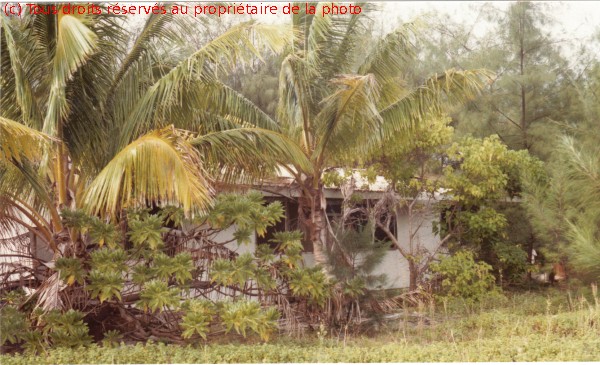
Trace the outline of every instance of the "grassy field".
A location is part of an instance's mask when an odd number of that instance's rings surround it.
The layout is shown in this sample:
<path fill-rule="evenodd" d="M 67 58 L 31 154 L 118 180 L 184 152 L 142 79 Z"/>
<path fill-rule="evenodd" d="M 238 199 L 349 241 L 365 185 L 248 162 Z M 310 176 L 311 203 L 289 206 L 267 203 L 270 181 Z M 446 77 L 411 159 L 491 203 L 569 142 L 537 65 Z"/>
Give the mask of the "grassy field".
<path fill-rule="evenodd" d="M 0 363 L 8 365 L 12 364 L 101 363 L 236 363 L 307 362 L 427 362 L 450 361 L 600 361 L 600 302 L 588 291 L 578 293 L 551 289 L 534 293 L 507 294 L 505 299 L 495 298 L 475 308 L 467 308 L 457 303 L 449 303 L 420 309 L 423 320 L 411 321 L 408 316 L 386 321 L 376 334 L 349 336 L 344 336 L 334 331 L 326 335 L 308 334 L 300 338 L 280 337 L 268 344 L 260 344 L 257 339 L 238 343 L 199 345 L 184 347 L 156 343 L 106 348 L 95 346 L 84 350 L 54 349 L 41 356 L 0 356 Z"/>

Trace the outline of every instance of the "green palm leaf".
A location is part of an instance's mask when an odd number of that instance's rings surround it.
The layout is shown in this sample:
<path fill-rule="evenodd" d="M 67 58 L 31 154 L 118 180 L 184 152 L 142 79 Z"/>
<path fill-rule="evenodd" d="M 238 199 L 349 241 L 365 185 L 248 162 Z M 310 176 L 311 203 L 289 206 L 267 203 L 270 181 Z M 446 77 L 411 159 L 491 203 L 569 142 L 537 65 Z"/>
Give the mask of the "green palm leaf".
<path fill-rule="evenodd" d="M 287 27 L 255 24 L 251 21 L 231 28 L 179 63 L 150 87 L 131 111 L 124 122 L 122 129 L 120 144 L 123 146 L 141 131 L 158 127 L 167 120 L 173 120 L 171 113 L 177 113 L 177 120 L 193 120 L 198 110 L 206 109 L 220 111 L 225 107 L 228 113 L 259 126 L 268 126 L 275 128 L 273 121 L 264 113 L 218 81 L 215 73 L 226 72 L 231 68 L 238 66 L 253 57 L 260 57 L 259 46 L 254 46 L 257 39 L 266 47 L 274 51 L 280 51 L 291 39 L 291 29 Z M 183 111 L 188 111 L 184 116 Z"/>
<path fill-rule="evenodd" d="M 91 183 L 85 193 L 82 202 L 91 214 L 98 214 L 114 218 L 123 208 L 135 206 L 146 206 L 150 201 L 162 205 L 181 206 L 187 215 L 204 212 L 210 203 L 212 191 L 203 169 L 199 156 L 180 131 L 170 127 L 150 133 L 136 140 L 117 154 Z"/>
<path fill-rule="evenodd" d="M 443 113 L 450 107 L 458 105 L 474 98 L 483 86 L 483 78 L 488 78 L 492 74 L 485 70 L 469 70 L 465 71 L 449 70 L 440 75 L 434 75 L 420 86 L 398 96 L 396 101 L 382 109 L 380 114 L 384 121 L 383 135 L 388 136 L 408 129 L 420 122 L 430 115 L 438 115 Z"/>
<path fill-rule="evenodd" d="M 264 129 L 258 128 L 237 128 L 228 130 L 213 132 L 196 138 L 191 142 L 200 150 L 202 155 L 216 175 L 221 176 L 222 180 L 230 182 L 239 182 L 244 180 L 244 175 L 249 178 L 262 176 L 275 172 L 279 164 L 284 164 L 293 161 L 295 166 L 305 173 L 312 173 L 312 165 L 302 150 L 285 135 Z"/>
<path fill-rule="evenodd" d="M 0 161 L 9 161 L 13 159 L 20 163 L 22 157 L 32 160 L 39 159 L 42 155 L 44 148 L 48 147 L 54 139 L 43 133 L 37 131 L 17 122 L 6 118 L 0 117 Z"/>
<path fill-rule="evenodd" d="M 23 120 L 28 126 L 41 127 L 43 118 L 40 104 L 37 98 L 31 81 L 36 80 L 39 84 L 40 80 L 38 72 L 44 71 L 44 67 L 36 67 L 40 64 L 31 65 L 40 58 L 32 55 L 37 55 L 36 49 L 26 37 L 27 32 L 23 31 L 22 27 L 18 27 L 13 19 L 5 17 L 3 13 L 0 17 L 2 21 L 2 27 L 0 49 L 5 50 L 0 53 L 2 70 L 12 70 L 12 72 L 2 71 L 2 78 L 2 115 L 15 120 Z"/>
<path fill-rule="evenodd" d="M 381 125 L 381 119 L 377 106 L 379 94 L 379 86 L 372 75 L 361 76 L 357 75 L 344 75 L 332 80 L 332 84 L 336 86 L 336 90 L 323 101 L 324 106 L 321 111 L 316 117 L 317 124 L 321 129 L 317 131 L 320 137 L 312 158 L 317 164 L 322 165 L 327 155 L 339 155 L 343 153 L 354 153 L 364 146 L 367 146 L 365 139 L 370 139 L 378 135 Z M 350 146 L 348 141 L 354 141 Z"/>
<path fill-rule="evenodd" d="M 66 94 L 66 89 L 67 81 L 76 70 L 88 59 L 91 54 L 95 52 L 97 43 L 97 35 L 87 27 L 89 20 L 87 16 L 67 15 L 58 15 L 57 20 L 56 47 L 53 62 L 52 82 L 47 107 L 43 130 L 48 134 L 54 135 L 61 130 L 60 120 L 66 118 L 69 111 L 69 107 Z"/>

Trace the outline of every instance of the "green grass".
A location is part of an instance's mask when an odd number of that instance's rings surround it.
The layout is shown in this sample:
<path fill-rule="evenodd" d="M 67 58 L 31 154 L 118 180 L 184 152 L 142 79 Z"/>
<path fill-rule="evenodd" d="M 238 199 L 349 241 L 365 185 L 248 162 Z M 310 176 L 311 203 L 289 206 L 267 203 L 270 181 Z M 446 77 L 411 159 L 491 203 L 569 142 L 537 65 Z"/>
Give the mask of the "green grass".
<path fill-rule="evenodd" d="M 336 336 L 334 330 L 331 337 L 319 339 L 312 335 L 294 339 L 282 336 L 268 344 L 252 343 L 239 343 L 200 345 L 184 347 L 171 345 L 155 344 L 124 346 L 112 349 L 93 346 L 84 350 L 52 349 L 42 356 L 0 356 L 0 361 L 3 365 L 36 363 L 43 364 L 78 363 L 264 363 L 287 362 L 428 362 L 453 361 L 600 361 L 600 306 L 588 292 L 585 300 L 576 293 L 568 296 L 566 292 L 551 290 L 541 293 L 523 293 L 509 296 L 503 300 L 494 299 L 492 303 L 485 303 L 477 309 L 465 308 L 456 303 L 421 309 L 432 320 L 430 324 L 409 322 L 404 318 L 386 322 L 388 326 L 375 335 L 350 337 Z"/>

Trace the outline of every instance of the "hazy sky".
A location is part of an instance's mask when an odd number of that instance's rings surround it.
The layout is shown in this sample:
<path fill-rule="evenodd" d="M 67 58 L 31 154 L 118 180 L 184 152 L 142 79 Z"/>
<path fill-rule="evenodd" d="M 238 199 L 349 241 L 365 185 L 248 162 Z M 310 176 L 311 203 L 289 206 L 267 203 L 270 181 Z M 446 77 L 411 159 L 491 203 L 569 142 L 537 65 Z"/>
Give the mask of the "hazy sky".
<path fill-rule="evenodd" d="M 409 21 L 422 14 L 429 11 L 439 14 L 446 14 L 451 20 L 472 25 L 477 23 L 480 31 L 485 31 L 485 22 L 477 19 L 478 9 L 487 2 L 483 1 L 381 1 L 376 3 L 380 4 L 381 9 L 377 18 L 381 23 L 384 29 L 391 30 L 401 22 Z M 551 31 L 556 37 L 583 42 L 600 33 L 600 1 L 537 1 L 545 4 L 548 9 L 548 15 L 556 21 Z M 513 1 L 494 1 L 487 3 L 500 10 L 506 10 Z M 284 21 L 284 15 L 265 17 L 272 21 Z M 285 4 L 288 2 L 263 1 L 253 1 L 254 2 Z M 239 1 L 243 3 L 250 1 Z"/>
<path fill-rule="evenodd" d="M 600 1 L 581 1 L 553 2 L 543 2 L 549 9 L 549 15 L 555 19 L 558 27 L 555 32 L 566 36 L 583 37 L 588 37 L 600 30 Z M 472 24 L 476 19 L 478 9 L 487 2 L 479 1 L 391 1 L 381 2 L 383 13 L 382 17 L 394 20 L 399 18 L 405 21 L 410 20 L 422 12 L 430 11 L 446 13 L 453 20 Z M 507 1 L 493 1 L 492 6 L 504 11 L 513 2 Z"/>
<path fill-rule="evenodd" d="M 588 44 L 592 38 L 597 37 L 593 49 L 597 50 L 600 58 L 600 1 L 538 1 L 547 7 L 549 17 L 554 20 L 553 27 L 548 29 L 557 40 L 568 40 L 561 44 L 565 56 L 569 57 L 571 52 L 581 44 Z M 507 10 L 512 1 L 495 1 L 491 2 L 479 1 L 390 1 L 388 2 L 380 2 L 382 8 L 380 17 L 384 23 L 383 26 L 392 28 L 399 21 L 408 21 L 427 12 L 433 12 L 439 14 L 446 14 L 451 20 L 472 26 L 476 24 L 474 34 L 481 34 L 490 26 L 482 19 L 478 19 L 479 9 L 486 3 L 501 11 Z"/>
<path fill-rule="evenodd" d="M 477 15 L 477 9 L 486 3 L 485 1 L 374 1 L 382 6 L 379 18 L 391 27 L 398 23 L 398 19 L 408 21 L 425 12 L 430 11 L 447 14 L 450 19 L 461 22 L 473 22 Z M 554 18 L 561 29 L 557 29 L 557 33 L 564 33 L 562 29 L 571 35 L 588 37 L 595 32 L 600 31 L 600 1 L 537 1 L 545 4 L 549 9 L 549 15 Z M 488 3 L 499 9 L 504 10 L 514 1 L 493 1 Z M 264 0 L 260 1 L 247 1 L 239 0 L 235 3 L 266 3 L 286 4 L 286 2 Z"/>
<path fill-rule="evenodd" d="M 413 19 L 427 12 L 433 12 L 439 15 L 446 15 L 450 20 L 470 25 L 477 25 L 474 29 L 474 34 L 481 34 L 486 31 L 489 26 L 483 19 L 477 19 L 478 11 L 486 2 L 480 1 L 381 1 L 377 2 L 381 9 L 375 17 L 376 20 L 385 31 L 390 31 L 402 23 Z M 554 25 L 550 30 L 556 39 L 570 40 L 563 45 L 563 49 L 584 43 L 588 45 L 593 36 L 600 37 L 600 0 L 595 1 L 538 1 L 544 3 L 548 9 L 548 15 L 555 20 Z M 270 16 L 255 16 L 261 20 L 267 22 L 284 22 L 289 17 L 285 15 L 272 15 Z M 275 3 L 280 8 L 289 2 L 272 1 L 266 0 L 250 1 L 238 0 L 233 3 L 249 3 L 262 4 Z M 506 10 L 512 1 L 494 1 L 487 3 L 500 11 Z M 155 4 L 145 1 L 124 1 L 118 3 L 122 5 L 134 2 L 141 4 Z M 134 23 L 143 22 L 143 16 L 135 16 Z M 595 44 L 595 48 L 600 56 L 600 38 Z M 570 53 L 567 48 L 565 56 Z"/>

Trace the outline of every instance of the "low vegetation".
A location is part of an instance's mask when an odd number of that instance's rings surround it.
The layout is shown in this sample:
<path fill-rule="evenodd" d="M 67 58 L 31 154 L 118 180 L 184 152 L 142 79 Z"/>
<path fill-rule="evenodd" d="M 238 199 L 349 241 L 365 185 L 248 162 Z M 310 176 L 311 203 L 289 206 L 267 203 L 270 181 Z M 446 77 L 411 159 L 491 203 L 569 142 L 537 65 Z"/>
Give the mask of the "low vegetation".
<path fill-rule="evenodd" d="M 360 334 L 350 336 L 341 331 L 327 331 L 322 328 L 314 333 L 292 338 L 280 337 L 269 343 L 261 343 L 259 336 L 245 338 L 228 336 L 219 338 L 209 345 L 200 340 L 187 346 L 169 345 L 156 341 L 132 345 L 105 342 L 88 346 L 84 352 L 78 349 L 56 348 L 40 354 L 3 355 L 0 359 L 3 364 L 117 363 L 264 363 L 287 362 L 421 362 L 444 361 L 595 361 L 600 355 L 600 303 L 596 291 L 552 289 L 505 295 L 481 301 L 477 308 L 456 300 L 414 308 L 418 316 L 408 315 L 366 326 Z"/>

